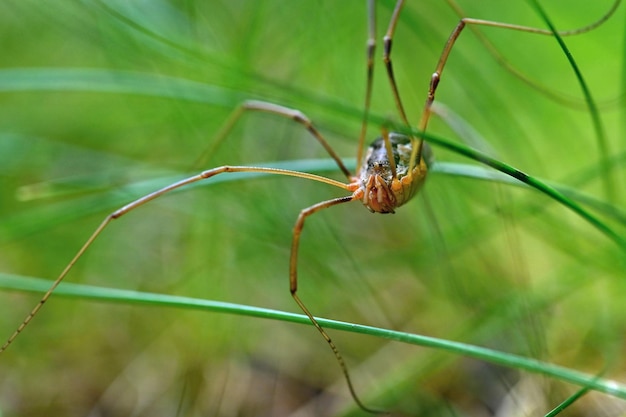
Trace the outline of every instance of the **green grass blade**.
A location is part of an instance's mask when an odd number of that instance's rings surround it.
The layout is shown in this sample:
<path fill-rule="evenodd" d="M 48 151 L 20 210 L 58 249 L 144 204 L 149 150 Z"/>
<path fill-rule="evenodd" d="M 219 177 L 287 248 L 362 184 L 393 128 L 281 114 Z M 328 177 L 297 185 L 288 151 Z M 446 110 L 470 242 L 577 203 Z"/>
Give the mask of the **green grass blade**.
<path fill-rule="evenodd" d="M 572 405 L 590 391 L 589 387 L 584 387 L 579 390 L 556 407 L 544 416 L 547 417 L 553 417 L 559 414 L 563 411 L 568 407 Z"/>
<path fill-rule="evenodd" d="M 398 125 L 394 127 L 399 131 L 413 135 L 423 137 L 430 142 L 482 163 L 495 169 L 541 192 L 576 213 L 617 244 L 622 250 L 626 250 L 626 239 L 574 201 L 552 187 L 538 179 L 523 172 L 507 164 L 478 151 L 460 144 L 454 143 L 440 137 L 430 134 L 421 132 Z"/>
<path fill-rule="evenodd" d="M 119 71 L 102 69 L 70 68 L 57 69 L 53 68 L 16 68 L 0 70 L 0 92 L 20 92 L 33 91 L 111 93 L 116 94 L 134 94 L 191 101 L 229 108 L 233 107 L 243 100 L 251 97 L 250 93 L 245 93 L 234 90 L 180 78 L 155 74 L 127 71 Z"/>
<path fill-rule="evenodd" d="M 533 359 L 459 342 L 403 332 L 322 318 L 318 318 L 318 322 L 325 328 L 368 335 L 448 352 L 530 372 L 544 375 L 626 400 L 626 386 L 611 380 L 600 379 L 595 376 L 567 368 Z M 304 315 L 256 307 L 189 297 L 98 287 L 80 284 L 61 283 L 54 295 L 108 302 L 117 302 L 201 310 L 225 314 L 231 314 L 311 325 L 310 320 Z M 0 287 L 4 289 L 38 293 L 47 291 L 52 281 L 41 279 L 0 273 Z"/>
<path fill-rule="evenodd" d="M 610 164 L 610 151 L 604 127 L 595 101 L 579 67 L 560 34 L 545 11 L 540 5 L 538 0 L 528 0 L 533 7 L 552 32 L 555 38 L 571 66 L 584 96 L 596 135 L 596 141 L 600 157 L 599 162 L 605 169 L 603 178 L 606 195 L 610 202 L 615 202 L 615 184 L 612 175 L 612 167 Z"/>
<path fill-rule="evenodd" d="M 185 175 L 172 173 L 171 175 L 159 175 L 152 179 L 136 181 L 111 189 L 103 186 L 102 181 L 93 177 L 73 177 L 30 186 L 21 192 L 28 200 L 58 199 L 62 197 L 62 201 L 52 201 L 45 206 L 19 212 L 4 218 L 0 223 L 3 232 L 0 242 L 4 242 L 42 230 L 57 224 L 108 210 L 112 211 L 135 199 L 187 177 Z M 450 162 L 436 162 L 431 168 L 431 174 L 461 177 L 525 187 L 533 186 L 507 173 L 488 169 L 481 166 Z M 585 204 L 623 224 L 626 225 L 626 213 L 616 207 L 566 186 L 535 179 L 539 183 L 551 188 L 573 202 L 578 201 Z M 315 173 L 334 172 L 337 166 L 332 159 L 313 159 L 309 160 L 295 160 L 253 164 L 254 166 L 269 167 Z M 227 182 L 243 181 L 252 179 L 267 178 L 268 174 L 254 173 L 233 173 L 215 177 L 208 181 L 199 182 L 173 191 L 173 193 L 186 192 L 201 187 L 205 187 Z M 344 162 L 348 169 L 354 169 L 357 162 L 353 159 L 345 159 Z M 75 193 L 76 198 L 69 198 Z"/>
<path fill-rule="evenodd" d="M 134 94 L 143 94 L 195 101 L 221 106 L 231 107 L 245 98 L 243 93 L 211 85 L 176 78 L 124 72 L 77 69 L 73 70 L 56 70 L 52 69 L 36 70 L 21 69 L 0 71 L 0 91 L 54 90 L 58 91 L 63 89 L 85 91 Z M 566 196 L 539 180 L 482 153 L 433 135 L 425 134 L 425 138 L 433 143 L 490 166 L 540 191 L 573 210 L 625 249 L 626 240 L 594 216 Z M 353 117 L 360 117 L 359 112 L 337 102 L 327 102 L 335 109 Z M 371 119 L 382 125 L 388 122 L 384 117 L 372 115 Z M 396 126 L 397 131 L 407 131 L 406 127 Z M 418 131 L 408 132 L 417 135 Z"/>

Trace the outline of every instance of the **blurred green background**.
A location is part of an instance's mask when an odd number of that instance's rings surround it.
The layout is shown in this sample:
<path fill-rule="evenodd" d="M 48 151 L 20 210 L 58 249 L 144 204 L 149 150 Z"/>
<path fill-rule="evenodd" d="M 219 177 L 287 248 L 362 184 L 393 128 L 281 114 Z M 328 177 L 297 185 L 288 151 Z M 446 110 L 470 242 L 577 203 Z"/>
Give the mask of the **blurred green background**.
<path fill-rule="evenodd" d="M 310 117 L 342 157 L 355 158 L 365 84 L 366 2 L 310 1 L 63 1 L 4 0 L 0 5 L 0 273 L 54 279 L 108 212 L 153 189 L 142 184 L 225 164 L 266 164 L 315 158 L 328 157 L 302 127 L 290 121 L 262 114 L 247 114 L 218 150 L 205 154 L 220 127 L 242 98 L 262 99 L 296 108 Z M 355 202 L 311 216 L 303 232 L 300 259 L 300 295 L 315 315 L 475 344 L 625 381 L 626 269 L 624 250 L 568 209 L 533 190 L 433 171 L 422 193 L 394 215 L 372 215 Z M 78 415 L 107 416 L 217 416 L 358 415 L 333 355 L 314 328 L 239 316 L 53 296 L 28 328 L 0 358 L 0 416 Z M 469 124 L 485 143 L 471 144 L 532 175 L 579 191 L 605 209 L 590 209 L 618 235 L 624 236 L 624 6 L 614 16 L 594 31 L 565 39 L 599 108 L 609 154 L 602 156 L 593 122 L 572 68 L 554 38 L 487 27 L 480 30 L 514 67 L 564 100 L 555 100 L 525 84 L 506 70 L 469 29 L 463 33 L 451 55 L 436 99 Z M 341 190 L 299 179 L 274 177 L 220 183 L 163 197 L 112 223 L 74 268 L 66 280 L 90 285 L 187 296 L 299 312 L 288 291 L 288 261 L 293 223 L 302 208 L 343 194 Z M 355 334 L 329 331 L 346 359 L 363 402 L 406 416 L 542 416 L 580 388 L 552 379 L 442 352 Z M 429 0 L 407 4 L 398 25 L 392 55 L 401 93 L 412 123 L 418 122 L 432 70 L 459 16 L 444 2 Z M 459 1 L 467 16 L 541 27 L 546 24 L 525 1 Z M 558 0 L 544 6 L 559 29 L 582 27 L 594 21 L 610 8 L 610 1 L 576 2 Z M 0 291 L 0 334 L 7 338 L 42 295 L 8 290 Z M 591 392 L 561 413 L 570 416 L 624 416 L 626 402 L 607 395 Z M 372 112 L 398 121 L 380 57 L 382 48 L 379 42 Z M 461 144 L 472 135 L 455 132 L 444 119 L 433 118 L 428 131 Z M 383 0 L 377 5 L 378 39 L 382 39 L 394 2 Z M 435 146 L 436 161 L 479 164 Z M 318 173 L 342 180 L 340 172 L 320 169 Z M 369 142 L 380 128 L 370 125 Z"/>

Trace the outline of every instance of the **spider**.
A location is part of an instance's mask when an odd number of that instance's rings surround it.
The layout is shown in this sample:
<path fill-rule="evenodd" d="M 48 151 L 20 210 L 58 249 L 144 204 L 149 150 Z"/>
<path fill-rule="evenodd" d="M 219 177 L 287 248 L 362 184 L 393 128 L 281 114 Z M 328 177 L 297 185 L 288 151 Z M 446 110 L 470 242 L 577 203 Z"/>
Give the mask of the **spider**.
<path fill-rule="evenodd" d="M 215 147 L 226 139 L 243 114 L 247 112 L 258 112 L 269 113 L 292 120 L 307 130 L 335 162 L 339 170 L 347 179 L 343 182 L 310 173 L 268 167 L 224 165 L 204 171 L 155 191 L 129 203 L 108 215 L 95 230 L 63 270 L 39 302 L 0 349 L 0 353 L 7 349 L 40 310 L 59 284 L 66 276 L 95 240 L 111 222 L 155 199 L 176 189 L 226 173 L 251 172 L 296 177 L 327 184 L 345 191 L 344 196 L 323 201 L 303 209 L 299 214 L 294 225 L 288 270 L 290 294 L 331 348 L 343 373 L 352 397 L 362 410 L 373 413 L 380 412 L 365 405 L 359 397 L 351 379 L 348 368 L 339 350 L 327 332 L 319 324 L 298 293 L 298 257 L 301 235 L 307 219 L 317 212 L 340 205 L 360 201 L 371 213 L 391 214 L 413 198 L 424 184 L 433 159 L 431 149 L 421 136 L 390 131 L 388 127 L 383 126 L 379 137 L 365 147 L 371 98 L 376 46 L 375 0 L 368 0 L 368 36 L 366 50 L 366 80 L 363 119 L 358 137 L 357 168 L 354 173 L 349 170 L 309 117 L 298 110 L 265 101 L 251 100 L 242 103 L 225 123 L 214 142 Z M 450 54 L 456 41 L 467 26 L 488 26 L 553 36 L 552 31 L 471 18 L 462 18 L 452 31 L 429 82 L 424 107 L 416 127 L 418 132 L 425 132 L 428 126 L 436 93 Z M 413 125 L 406 113 L 394 74 L 391 56 L 393 39 L 405 0 L 397 0 L 383 40 L 383 62 L 401 124 L 408 127 Z M 588 31 L 598 23 L 562 35 Z"/>

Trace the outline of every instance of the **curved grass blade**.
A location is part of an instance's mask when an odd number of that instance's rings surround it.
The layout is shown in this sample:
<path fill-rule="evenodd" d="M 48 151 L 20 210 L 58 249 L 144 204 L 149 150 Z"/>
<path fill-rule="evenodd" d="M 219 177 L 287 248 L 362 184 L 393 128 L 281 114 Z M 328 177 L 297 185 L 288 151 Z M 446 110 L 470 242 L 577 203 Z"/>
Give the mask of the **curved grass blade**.
<path fill-rule="evenodd" d="M 448 162 L 438 162 L 436 161 L 430 171 L 435 174 L 455 176 L 500 183 L 510 185 L 524 187 L 530 187 L 530 185 L 499 171 L 495 171 L 479 166 L 460 163 Z M 540 179 L 539 180 L 570 199 L 584 204 L 590 207 L 608 217 L 626 226 L 626 212 L 611 204 L 579 191 L 575 188 Z"/>
<path fill-rule="evenodd" d="M 422 137 L 429 142 L 442 147 L 491 167 L 543 193 L 576 213 L 617 244 L 622 250 L 626 251 L 626 238 L 621 236 L 599 219 L 590 213 L 581 206 L 552 187 L 538 179 L 523 172 L 507 164 L 478 151 L 460 144 L 454 143 L 440 137 L 427 133 L 421 132 L 415 129 L 409 129 L 405 126 L 395 125 L 394 128 L 403 133 L 417 137 Z M 383 119 L 378 121 L 383 124 Z"/>
<path fill-rule="evenodd" d="M 504 366 L 544 375 L 566 382 L 611 395 L 626 400 L 626 385 L 556 365 L 517 355 L 510 354 L 474 345 L 420 335 L 328 319 L 318 318 L 319 323 L 326 328 L 362 334 L 435 349 L 455 354 L 466 356 Z M 309 319 L 304 315 L 244 305 L 187 297 L 98 287 L 80 284 L 61 283 L 55 292 L 55 295 L 108 302 L 117 302 L 143 304 L 153 306 L 195 309 L 226 314 L 232 314 L 311 325 Z M 26 277 L 0 273 L 0 287 L 5 289 L 39 293 L 47 291 L 51 281 L 38 278 Z"/>
<path fill-rule="evenodd" d="M 568 407 L 572 405 L 591 390 L 587 387 L 583 387 L 552 410 L 544 416 L 547 417 L 553 417 L 559 414 L 563 411 Z"/>
<path fill-rule="evenodd" d="M 233 107 L 243 100 L 251 98 L 251 94 L 209 84 L 168 76 L 140 72 L 77 68 L 56 69 L 52 68 L 34 69 L 26 68 L 0 70 L 0 92 L 35 91 L 43 91 L 66 92 L 70 91 L 124 94 L 134 94 L 199 102 L 227 108 Z"/>
<path fill-rule="evenodd" d="M 23 210 L 13 215 L 4 217 L 0 223 L 1 236 L 0 242 L 5 242 L 22 236 L 41 231 L 58 224 L 78 218 L 107 211 L 112 211 L 135 199 L 187 177 L 190 175 L 172 173 L 171 175 L 161 175 L 156 178 L 133 182 L 113 188 L 108 188 L 91 194 L 92 189 L 86 189 L 78 184 L 94 183 L 89 179 L 82 178 L 63 179 L 64 184 L 53 182 L 38 185 L 25 193 L 29 195 L 29 199 L 63 197 L 62 201 L 54 202 L 32 209 Z M 270 167 L 316 173 L 336 170 L 336 163 L 330 159 L 320 159 L 318 160 L 296 160 L 254 164 L 260 167 Z M 265 174 L 253 173 L 232 173 L 228 175 L 217 176 L 208 181 L 196 183 L 173 192 L 189 191 L 197 187 L 221 184 L 227 182 L 233 182 L 258 178 L 269 177 Z M 81 196 L 69 199 L 66 191 L 70 182 L 77 184 L 72 190 Z M 96 187 L 101 188 L 101 181 L 96 181 Z M 348 165 L 351 169 L 356 164 L 352 161 Z M 38 197 L 37 188 L 42 193 Z M 55 194 L 54 189 L 61 190 Z M 83 197 L 85 192 L 90 193 Z"/>
<path fill-rule="evenodd" d="M 626 213 L 613 204 L 605 202 L 578 191 L 579 187 L 605 173 L 605 169 L 598 168 L 597 164 L 593 163 L 586 167 L 580 167 L 575 173 L 564 176 L 572 186 L 567 186 L 554 182 L 541 179 L 541 181 L 549 185 L 569 198 L 585 204 L 595 209 L 599 212 L 621 223 L 626 225 Z M 486 154 L 498 158 L 496 151 L 491 147 L 486 139 L 464 119 L 446 106 L 440 103 L 433 103 L 433 113 L 445 122 L 465 144 Z M 488 170 L 483 167 L 470 165 L 436 161 L 436 167 L 430 171 L 470 178 L 488 180 L 520 186 L 525 184 L 500 172 Z M 626 152 L 611 157 L 611 166 L 616 167 L 626 166 Z"/>
<path fill-rule="evenodd" d="M 45 209 L 39 208 L 25 210 L 11 216 L 5 217 L 0 223 L 3 232 L 1 242 L 39 231 L 56 224 L 120 207 L 129 201 L 184 178 L 185 175 L 172 173 L 171 175 L 160 175 L 154 179 L 136 181 L 113 189 L 109 187 L 103 189 L 101 180 L 91 177 L 73 177 L 30 186 L 21 193 L 27 195 L 29 200 L 65 198 L 65 200 L 46 204 Z M 450 162 L 436 162 L 431 168 L 431 174 L 461 177 L 525 187 L 531 186 L 518 179 L 501 172 L 490 170 L 480 166 Z M 626 213 L 616 207 L 570 187 L 539 180 L 570 199 L 580 202 L 617 221 L 626 226 Z M 332 159 L 306 159 L 254 164 L 255 166 L 270 167 L 314 173 L 334 172 L 337 166 Z M 189 191 L 197 187 L 204 187 L 223 183 L 267 177 L 267 174 L 251 173 L 233 173 L 232 175 L 214 177 L 211 181 L 196 183 L 173 192 L 175 193 Z M 344 159 L 344 165 L 353 170 L 357 162 L 353 159 Z M 74 198 L 69 199 L 72 193 L 79 194 Z"/>
<path fill-rule="evenodd" d="M 587 103 L 582 103 L 578 97 L 561 92 L 551 90 L 548 86 L 541 84 L 525 74 L 506 59 L 505 57 L 497 48 L 476 26 L 471 25 L 467 28 L 472 32 L 499 64 L 514 76 L 530 87 L 552 100 L 558 103 L 574 108 L 583 108 L 587 107 Z M 599 27 L 612 17 L 621 4 L 621 0 L 615 0 L 607 12 L 597 20 L 587 26 L 577 29 L 567 31 L 560 35 L 575 35 L 588 32 Z M 458 4 L 453 0 L 446 1 L 460 18 L 467 17 Z M 610 105 L 615 102 L 615 98 L 605 100 L 604 105 Z"/>
<path fill-rule="evenodd" d="M 533 7 L 552 32 L 555 38 L 570 64 L 582 91 L 594 129 L 596 136 L 596 141 L 600 156 L 600 163 L 605 169 L 603 179 L 605 190 L 605 194 L 610 202 L 615 202 L 615 182 L 612 177 L 612 167 L 610 164 L 610 151 L 604 127 L 595 101 L 579 67 L 560 34 L 546 13 L 537 0 L 527 0 Z"/>
<path fill-rule="evenodd" d="M 68 70 L 40 69 L 0 70 L 0 91 L 50 90 L 54 91 L 71 90 L 118 93 L 141 94 L 202 102 L 231 108 L 251 95 L 212 85 L 171 77 L 157 76 L 148 74 L 118 71 L 87 70 L 83 69 Z M 401 125 L 394 125 L 397 131 L 425 139 L 435 144 L 494 168 L 536 189 L 574 211 L 615 242 L 626 251 L 626 240 L 601 221 L 570 199 L 545 183 L 483 153 L 434 135 L 417 131 Z M 313 98 L 315 104 L 323 104 L 334 111 L 359 120 L 362 115 L 360 111 L 352 107 L 334 100 Z M 381 126 L 390 124 L 388 119 L 371 113 L 370 120 Z"/>

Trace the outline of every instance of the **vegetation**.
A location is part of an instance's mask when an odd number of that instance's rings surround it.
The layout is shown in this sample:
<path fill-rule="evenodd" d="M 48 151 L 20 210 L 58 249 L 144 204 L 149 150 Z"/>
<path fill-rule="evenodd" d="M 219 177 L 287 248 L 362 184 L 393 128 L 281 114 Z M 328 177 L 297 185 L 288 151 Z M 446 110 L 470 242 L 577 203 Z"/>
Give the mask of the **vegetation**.
<path fill-rule="evenodd" d="M 619 416 L 625 409 L 626 377 L 623 358 L 626 321 L 626 219 L 624 190 L 624 6 L 611 18 L 589 33 L 562 37 L 575 67 L 556 38 L 495 28 L 465 29 L 451 55 L 437 94 L 437 113 L 427 130 L 437 161 L 420 196 L 391 215 L 372 215 L 357 202 L 320 212 L 307 221 L 301 244 L 299 294 L 315 315 L 371 328 L 323 322 L 347 361 L 358 392 L 366 404 L 402 415 L 438 416 L 539 415 L 569 415 Z M 366 6 L 360 2 L 312 1 L 124 1 L 40 2 L 33 0 L 6 0 L 0 4 L 0 36 L 3 46 L 0 74 L 0 298 L 0 333 L 8 337 L 107 214 L 132 200 L 194 172 L 226 164 L 279 166 L 343 179 L 323 149 L 295 122 L 265 114 L 247 114 L 219 148 L 210 147 L 219 130 L 240 101 L 253 97 L 304 111 L 352 168 L 363 108 L 365 77 Z M 315 329 L 283 320 L 307 323 L 288 293 L 288 263 L 293 222 L 302 208 L 343 194 L 341 190 L 295 178 L 225 175 L 151 202 L 114 222 L 99 237 L 34 320 L 0 357 L 0 412 L 1 416 L 76 415 L 274 415 L 359 415 L 332 354 Z M 431 0 L 406 4 L 397 29 L 392 58 L 410 121 L 417 124 L 433 69 L 458 16 L 448 4 Z M 610 1 L 577 3 L 560 0 L 539 7 L 532 2 L 459 1 L 467 16 L 559 30 L 583 27 L 600 18 L 611 6 Z M 368 137 L 373 140 L 384 122 L 399 122 L 382 63 L 378 59 Z M 394 2 L 377 4 L 379 39 L 383 36 Z M 501 58 L 535 84 L 529 85 L 504 66 Z M 481 35 L 495 46 L 498 56 L 484 44 Z"/>

